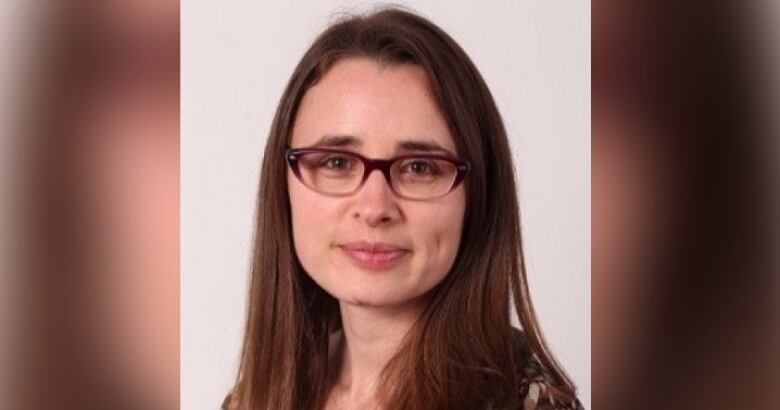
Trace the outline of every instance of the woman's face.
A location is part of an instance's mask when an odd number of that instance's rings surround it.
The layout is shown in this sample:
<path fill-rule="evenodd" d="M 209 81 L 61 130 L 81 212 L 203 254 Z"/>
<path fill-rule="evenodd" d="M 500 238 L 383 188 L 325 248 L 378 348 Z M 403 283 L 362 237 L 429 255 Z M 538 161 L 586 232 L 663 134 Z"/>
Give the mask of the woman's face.
<path fill-rule="evenodd" d="M 304 269 L 327 292 L 344 303 L 375 307 L 399 307 L 415 301 L 442 280 L 453 265 L 459 245 L 465 210 L 465 191 L 462 184 L 443 197 L 421 201 L 400 198 L 393 193 L 382 172 L 372 172 L 361 188 L 352 195 L 341 197 L 327 196 L 305 187 L 288 168 L 287 174 L 291 207 L 295 251 Z M 408 64 L 383 67 L 369 58 L 348 58 L 337 63 L 304 95 L 293 129 L 290 147 L 297 148 L 337 142 L 333 137 L 342 137 L 337 148 L 358 153 L 366 157 L 386 159 L 403 154 L 428 152 L 401 147 L 402 142 L 414 141 L 437 146 L 444 150 L 431 152 L 457 157 L 456 147 L 445 120 L 429 88 L 426 75 L 420 67 Z M 370 247 L 378 244 L 396 250 L 392 252 L 371 252 Z"/>

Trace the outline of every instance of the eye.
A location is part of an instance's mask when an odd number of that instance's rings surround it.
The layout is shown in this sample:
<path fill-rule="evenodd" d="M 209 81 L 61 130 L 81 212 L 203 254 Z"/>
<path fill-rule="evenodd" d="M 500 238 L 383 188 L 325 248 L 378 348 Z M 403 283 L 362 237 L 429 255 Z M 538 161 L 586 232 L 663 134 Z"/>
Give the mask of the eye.
<path fill-rule="evenodd" d="M 346 170 L 352 168 L 354 160 L 345 156 L 337 154 L 333 154 L 327 156 L 320 161 L 319 167 L 332 170 Z"/>
<path fill-rule="evenodd" d="M 404 163 L 401 168 L 401 173 L 410 173 L 416 175 L 425 176 L 432 175 L 436 175 L 440 174 L 440 171 L 434 162 L 430 160 L 424 159 L 413 159 L 408 162 Z"/>

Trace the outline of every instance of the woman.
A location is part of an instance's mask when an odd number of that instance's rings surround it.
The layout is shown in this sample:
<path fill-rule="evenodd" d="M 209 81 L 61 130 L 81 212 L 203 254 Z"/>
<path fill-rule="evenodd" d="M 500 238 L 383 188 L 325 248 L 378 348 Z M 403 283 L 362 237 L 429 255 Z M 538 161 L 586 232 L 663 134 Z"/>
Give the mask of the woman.
<path fill-rule="evenodd" d="M 240 409 L 384 408 L 389 409 L 505 409 L 580 408 L 572 385 L 546 347 L 534 317 L 524 273 L 515 182 L 507 138 L 499 113 L 481 76 L 463 50 L 437 26 L 418 16 L 394 8 L 338 22 L 320 35 L 299 63 L 282 97 L 266 147 L 262 170 L 247 326 L 236 386 L 222 407 Z M 510 300 L 524 330 L 511 327 Z"/>

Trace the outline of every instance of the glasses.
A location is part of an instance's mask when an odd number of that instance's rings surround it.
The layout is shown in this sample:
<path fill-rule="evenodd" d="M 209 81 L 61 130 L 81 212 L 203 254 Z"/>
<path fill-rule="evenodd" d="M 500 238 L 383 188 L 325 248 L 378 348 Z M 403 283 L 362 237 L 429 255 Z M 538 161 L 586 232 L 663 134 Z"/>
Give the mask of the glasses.
<path fill-rule="evenodd" d="M 456 159 L 441 155 L 405 155 L 385 160 L 381 159 L 370 159 L 352 152 L 326 148 L 299 148 L 286 150 L 286 159 L 295 176 L 307 187 L 322 194 L 332 196 L 347 196 L 356 192 L 365 182 L 373 170 L 380 170 L 394 193 L 400 197 L 408 199 L 421 200 L 433 199 L 446 195 L 458 186 L 464 179 L 471 167 L 469 161 Z"/>

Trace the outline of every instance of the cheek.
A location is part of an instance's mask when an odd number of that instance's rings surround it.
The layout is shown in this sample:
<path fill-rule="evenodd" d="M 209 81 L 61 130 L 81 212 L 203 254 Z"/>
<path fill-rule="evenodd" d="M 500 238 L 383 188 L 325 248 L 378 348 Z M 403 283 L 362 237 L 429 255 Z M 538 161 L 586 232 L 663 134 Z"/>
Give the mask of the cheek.
<path fill-rule="evenodd" d="M 461 239 L 465 209 L 465 195 L 462 189 L 457 191 L 446 205 L 435 205 L 425 209 L 409 218 L 412 238 L 418 238 L 424 242 L 419 245 L 425 250 L 424 269 L 433 279 L 440 280 L 449 272 L 457 255 Z"/>

